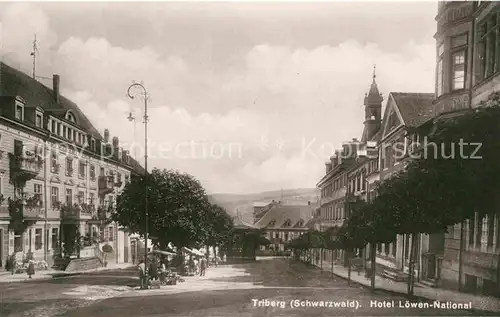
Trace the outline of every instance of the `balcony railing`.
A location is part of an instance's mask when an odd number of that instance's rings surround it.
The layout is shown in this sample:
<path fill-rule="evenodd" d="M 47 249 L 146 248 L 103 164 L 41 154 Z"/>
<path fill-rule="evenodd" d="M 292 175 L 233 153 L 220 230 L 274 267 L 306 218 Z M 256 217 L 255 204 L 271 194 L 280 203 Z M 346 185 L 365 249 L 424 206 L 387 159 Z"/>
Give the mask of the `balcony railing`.
<path fill-rule="evenodd" d="M 99 194 L 101 195 L 105 195 L 113 192 L 114 190 L 114 181 L 112 177 L 113 176 L 99 176 L 98 182 L 98 186 Z"/>
<path fill-rule="evenodd" d="M 12 173 L 14 178 L 18 177 L 22 177 L 26 179 L 26 180 L 34 178 L 35 176 L 39 174 L 43 167 L 44 161 L 41 156 L 29 151 L 25 151 L 19 154 L 9 153 L 10 159 L 10 165 Z"/>
<path fill-rule="evenodd" d="M 80 217 L 80 211 L 81 207 L 77 204 L 72 204 L 74 205 L 63 205 L 60 207 L 61 213 L 61 218 L 66 219 L 79 219 Z"/>
<path fill-rule="evenodd" d="M 95 214 L 96 216 L 96 210 L 95 205 L 91 204 L 76 204 L 76 203 L 72 205 L 61 205 L 60 207 L 61 213 L 61 217 L 64 219 L 77 219 L 86 218 L 91 219 Z"/>

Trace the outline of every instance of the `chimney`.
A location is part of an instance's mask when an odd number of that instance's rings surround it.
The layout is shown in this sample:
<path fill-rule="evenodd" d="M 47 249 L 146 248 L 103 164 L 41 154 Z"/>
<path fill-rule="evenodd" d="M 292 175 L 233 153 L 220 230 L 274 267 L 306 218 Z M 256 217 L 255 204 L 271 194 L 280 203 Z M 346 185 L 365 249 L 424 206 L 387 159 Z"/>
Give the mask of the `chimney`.
<path fill-rule="evenodd" d="M 308 205 L 310 206 L 311 205 L 311 201 L 308 201 Z"/>
<path fill-rule="evenodd" d="M 53 90 L 54 98 L 56 103 L 59 103 L 60 99 L 60 76 L 56 74 L 54 74 L 53 77 Z"/>
<path fill-rule="evenodd" d="M 118 149 L 119 145 L 119 138 L 117 137 L 113 137 L 112 141 L 113 147 L 113 148 Z"/>
<path fill-rule="evenodd" d="M 109 141 L 110 134 L 108 129 L 105 129 L 104 132 L 104 143 L 108 143 Z"/>

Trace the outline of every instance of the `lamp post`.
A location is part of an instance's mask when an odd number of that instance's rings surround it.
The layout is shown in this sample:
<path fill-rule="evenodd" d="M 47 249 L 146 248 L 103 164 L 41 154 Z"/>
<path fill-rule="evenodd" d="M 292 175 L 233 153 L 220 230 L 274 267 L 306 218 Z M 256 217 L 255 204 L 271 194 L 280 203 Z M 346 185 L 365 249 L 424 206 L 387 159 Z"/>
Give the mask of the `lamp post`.
<path fill-rule="evenodd" d="M 138 88 L 142 90 L 142 95 L 141 95 L 144 99 L 144 114 L 145 136 L 145 146 L 144 163 L 145 173 L 144 177 L 145 189 L 145 256 L 144 261 L 146 270 L 147 269 L 148 255 L 148 217 L 149 219 L 148 210 L 148 189 L 147 170 L 148 150 L 148 117 L 147 113 L 148 99 L 149 97 L 146 89 L 142 83 L 136 83 L 134 82 L 128 87 L 127 94 L 129 98 L 134 99 L 135 95 L 131 92 L 134 88 Z"/>

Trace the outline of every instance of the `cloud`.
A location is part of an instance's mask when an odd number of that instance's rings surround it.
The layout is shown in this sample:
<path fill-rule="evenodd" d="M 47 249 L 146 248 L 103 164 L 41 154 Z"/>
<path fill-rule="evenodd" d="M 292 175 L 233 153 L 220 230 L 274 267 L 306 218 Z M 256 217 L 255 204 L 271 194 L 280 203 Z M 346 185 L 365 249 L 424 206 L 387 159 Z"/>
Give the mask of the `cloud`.
<path fill-rule="evenodd" d="M 342 142 L 361 135 L 364 112 L 362 102 L 371 82 L 373 64 L 377 64 L 377 82 L 382 93 L 387 96 L 390 91 L 432 92 L 434 85 L 434 44 L 431 37 L 428 44 L 402 43 L 400 53 L 386 52 L 374 43 L 362 44 L 354 39 L 335 45 L 326 45 L 308 49 L 261 44 L 228 58 L 232 62 L 224 67 L 192 63 L 187 56 L 176 56 L 148 47 L 132 49 L 115 45 L 105 38 L 81 38 L 77 34 L 50 48 L 41 63 L 47 66 L 42 71 L 60 74 L 63 93 L 78 104 L 101 131 L 106 128 L 119 137 L 122 144 L 144 143 L 143 100 L 126 98 L 126 90 L 133 80 L 143 80 L 151 98 L 149 105 L 150 166 L 179 169 L 194 175 L 202 181 L 210 192 L 237 192 L 271 190 L 280 187 L 314 187 L 324 171 L 324 162 Z M 3 12 L 0 22 L 3 46 L 18 53 L 28 50 L 34 29 L 45 39 L 55 39 L 57 31 L 50 28 L 49 18 L 40 10 L 33 7 L 14 5 L 9 11 Z M 17 59 L 13 58 L 24 70 L 30 68 L 29 56 Z M 29 17 L 27 24 L 15 23 L 17 15 Z M 135 125 L 126 118 L 131 111 L 136 117 Z M 142 150 L 137 148 L 137 155 L 142 155 Z M 267 139 L 267 144 L 263 145 L 262 139 Z M 276 146 L 283 139 L 282 147 Z"/>

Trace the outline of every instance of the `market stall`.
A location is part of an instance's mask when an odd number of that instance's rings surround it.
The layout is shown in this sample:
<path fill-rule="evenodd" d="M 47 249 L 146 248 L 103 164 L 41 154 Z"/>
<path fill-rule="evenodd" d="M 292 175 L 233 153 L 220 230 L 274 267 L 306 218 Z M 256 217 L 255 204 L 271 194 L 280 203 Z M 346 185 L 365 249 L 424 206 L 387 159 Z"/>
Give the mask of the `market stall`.
<path fill-rule="evenodd" d="M 160 285 L 174 285 L 178 282 L 183 282 L 183 280 L 179 277 L 175 271 L 175 268 L 173 269 L 168 265 L 176 255 L 175 253 L 156 249 L 148 253 L 149 256 L 151 256 L 151 260 L 156 262 L 159 268 L 158 275 L 158 279 L 157 283 Z"/>

